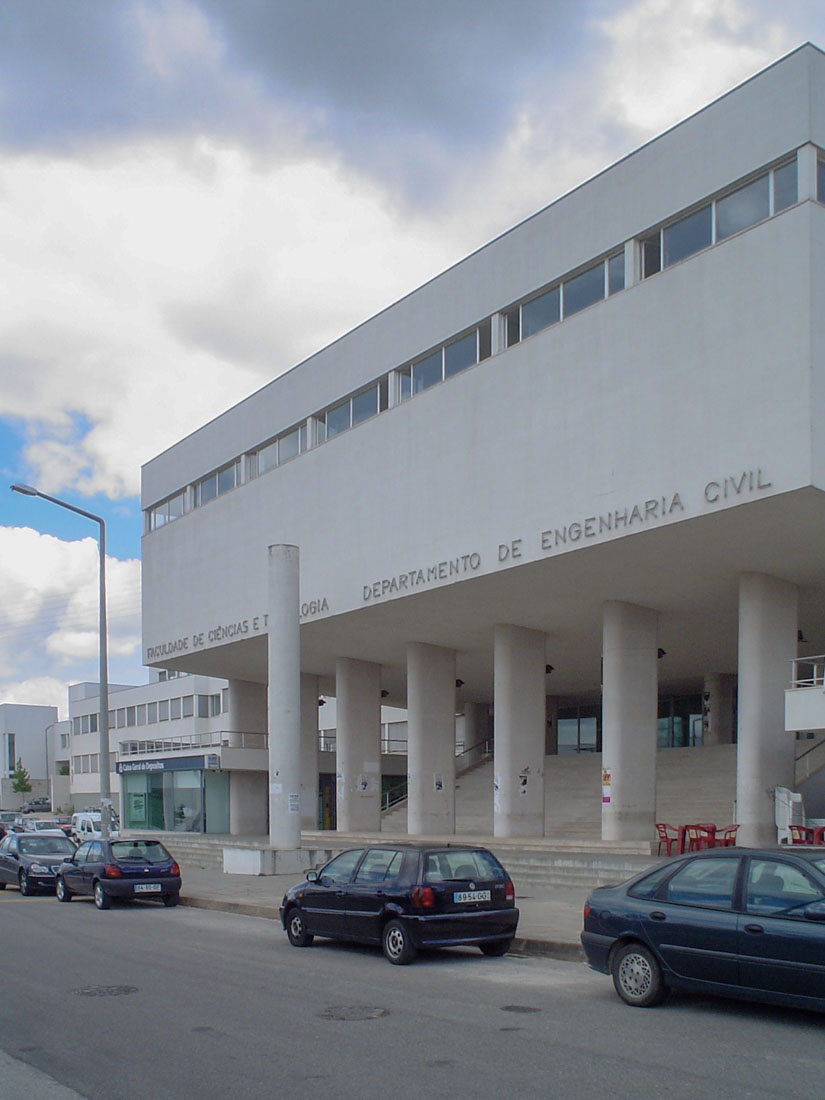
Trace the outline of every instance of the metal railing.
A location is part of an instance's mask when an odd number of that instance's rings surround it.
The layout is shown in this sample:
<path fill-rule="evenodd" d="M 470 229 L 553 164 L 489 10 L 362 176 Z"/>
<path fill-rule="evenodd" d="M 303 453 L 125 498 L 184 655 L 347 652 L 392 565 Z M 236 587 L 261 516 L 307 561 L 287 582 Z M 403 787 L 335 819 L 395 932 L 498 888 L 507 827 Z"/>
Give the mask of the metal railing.
<path fill-rule="evenodd" d="M 206 748 L 223 747 L 254 749 L 268 749 L 268 734 L 259 732 L 249 733 L 230 731 L 207 731 L 198 733 L 182 734 L 171 737 L 144 739 L 130 739 L 119 743 L 119 753 L 121 757 L 156 754 Z"/>
<path fill-rule="evenodd" d="M 825 686 L 825 655 L 792 659 L 791 687 L 795 688 L 815 686 Z"/>
<path fill-rule="evenodd" d="M 382 793 L 382 811 L 390 809 L 393 806 L 403 801 L 407 798 L 407 781 L 405 779 Z"/>
<path fill-rule="evenodd" d="M 489 737 L 476 743 L 468 748 L 456 752 L 456 774 L 459 774 L 475 764 L 491 755 L 493 751 L 493 739 Z"/>

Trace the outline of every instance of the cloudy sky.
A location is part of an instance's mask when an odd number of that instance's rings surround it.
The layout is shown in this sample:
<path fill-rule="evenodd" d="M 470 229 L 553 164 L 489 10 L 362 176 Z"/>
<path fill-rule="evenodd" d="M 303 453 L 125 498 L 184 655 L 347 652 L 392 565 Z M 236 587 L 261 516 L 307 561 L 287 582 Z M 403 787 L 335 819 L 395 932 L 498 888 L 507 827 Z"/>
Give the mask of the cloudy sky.
<path fill-rule="evenodd" d="M 107 518 L 111 676 L 112 682 L 144 682 L 140 659 L 140 465 L 184 435 L 449 265 L 806 40 L 825 46 L 825 4 L 811 0 L 444 0 L 1 0 L 0 5 L 0 477 L 0 702 L 65 704 L 67 683 L 97 678 L 97 554 L 94 525 L 41 500 L 15 496 L 4 485 L 21 480 Z"/>

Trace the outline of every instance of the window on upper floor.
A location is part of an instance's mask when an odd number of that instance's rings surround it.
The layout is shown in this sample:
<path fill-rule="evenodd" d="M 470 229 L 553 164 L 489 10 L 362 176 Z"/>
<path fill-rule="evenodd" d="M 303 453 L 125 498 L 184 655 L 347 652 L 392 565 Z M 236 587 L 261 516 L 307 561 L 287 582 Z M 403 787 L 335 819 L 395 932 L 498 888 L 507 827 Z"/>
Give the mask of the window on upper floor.
<path fill-rule="evenodd" d="M 148 530 L 154 530 L 184 515 L 186 494 L 184 489 L 151 509 L 148 514 Z"/>
<path fill-rule="evenodd" d="M 197 482 L 195 486 L 195 506 L 200 507 L 217 497 L 235 488 L 240 482 L 241 467 L 240 458 L 232 462 Z"/>

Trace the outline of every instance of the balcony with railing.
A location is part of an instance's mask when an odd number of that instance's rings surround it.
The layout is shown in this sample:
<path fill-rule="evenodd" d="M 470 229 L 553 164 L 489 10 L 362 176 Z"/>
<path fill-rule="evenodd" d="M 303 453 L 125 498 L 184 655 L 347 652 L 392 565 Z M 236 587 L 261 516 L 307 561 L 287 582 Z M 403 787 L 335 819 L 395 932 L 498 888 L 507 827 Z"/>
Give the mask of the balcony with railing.
<path fill-rule="evenodd" d="M 119 755 L 122 760 L 129 757 L 198 751 L 216 748 L 268 749 L 268 734 L 259 732 L 213 731 L 207 731 L 152 738 L 129 739 L 119 742 Z"/>
<path fill-rule="evenodd" d="M 785 693 L 785 729 L 789 732 L 825 732 L 825 655 L 795 658 L 791 663 L 791 682 Z"/>

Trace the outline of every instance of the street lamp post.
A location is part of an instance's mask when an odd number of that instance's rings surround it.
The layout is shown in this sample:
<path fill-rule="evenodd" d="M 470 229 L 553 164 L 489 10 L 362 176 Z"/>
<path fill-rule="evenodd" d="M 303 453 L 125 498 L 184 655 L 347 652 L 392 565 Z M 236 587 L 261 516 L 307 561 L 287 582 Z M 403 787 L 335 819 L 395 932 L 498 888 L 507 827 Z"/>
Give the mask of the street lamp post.
<path fill-rule="evenodd" d="M 101 813 L 101 833 L 104 838 L 108 838 L 110 834 L 111 791 L 110 774 L 107 633 L 105 566 L 106 553 L 105 538 L 105 522 L 103 518 L 27 485 L 17 483 L 10 486 L 12 491 L 23 495 L 41 498 L 93 521 L 99 525 L 99 683 L 100 703 L 99 728 L 99 758 Z"/>

